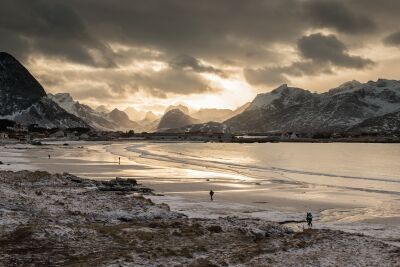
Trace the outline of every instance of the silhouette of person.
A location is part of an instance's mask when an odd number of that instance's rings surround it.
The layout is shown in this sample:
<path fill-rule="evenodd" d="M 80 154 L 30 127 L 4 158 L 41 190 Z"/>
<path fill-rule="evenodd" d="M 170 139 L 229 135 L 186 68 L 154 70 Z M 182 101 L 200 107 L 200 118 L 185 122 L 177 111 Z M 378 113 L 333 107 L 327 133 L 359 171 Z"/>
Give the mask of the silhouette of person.
<path fill-rule="evenodd" d="M 48 157 L 50 160 L 51 157 L 49 153 Z"/>
<path fill-rule="evenodd" d="M 309 227 L 310 228 L 312 228 L 312 221 L 313 217 L 311 213 L 312 212 L 307 212 L 306 220 Z"/>
<path fill-rule="evenodd" d="M 119 166 L 120 164 L 121 158 L 119 156 Z"/>
<path fill-rule="evenodd" d="M 211 191 L 209 192 L 211 201 L 213 201 L 214 190 L 213 192 L 213 190 L 209 190 Z"/>

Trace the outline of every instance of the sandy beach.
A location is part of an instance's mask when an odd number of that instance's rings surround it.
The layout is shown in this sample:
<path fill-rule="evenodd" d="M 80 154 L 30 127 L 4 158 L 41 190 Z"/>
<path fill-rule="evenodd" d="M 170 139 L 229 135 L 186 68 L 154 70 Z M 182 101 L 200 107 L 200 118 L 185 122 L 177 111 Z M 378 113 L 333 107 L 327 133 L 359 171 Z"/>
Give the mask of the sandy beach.
<path fill-rule="evenodd" d="M 111 143 L 105 142 L 68 142 L 67 146 L 62 142 L 45 142 L 43 146 L 19 145 L 4 145 L 0 151 L 1 168 L 8 170 L 44 170 L 53 173 L 67 172 L 90 179 L 105 180 L 117 177 L 133 177 L 143 184 L 154 189 L 158 195 L 150 198 L 156 203 L 166 203 L 174 210 L 193 218 L 214 218 L 236 216 L 244 218 L 259 218 L 273 222 L 296 221 L 304 221 L 305 211 L 312 211 L 316 220 L 315 227 L 322 229 L 326 228 L 366 234 L 399 246 L 400 234 L 400 180 L 396 180 L 400 176 L 392 176 L 396 169 L 378 176 L 371 171 L 372 175 L 356 177 L 359 166 L 347 173 L 339 171 L 330 173 L 324 170 L 285 170 L 277 163 L 272 167 L 261 167 L 250 155 L 236 154 L 231 152 L 230 159 L 237 157 L 242 160 L 237 164 L 219 154 L 185 151 L 184 147 L 214 146 L 210 144 L 186 144 L 134 142 Z M 210 189 L 216 192 L 215 201 L 211 202 L 208 195 Z M 304 227 L 304 223 L 287 224 L 294 229 Z M 399 150 L 397 147 L 390 152 L 395 159 Z M 182 152 L 173 153 L 174 145 Z M 122 164 L 117 164 L 120 157 Z"/>

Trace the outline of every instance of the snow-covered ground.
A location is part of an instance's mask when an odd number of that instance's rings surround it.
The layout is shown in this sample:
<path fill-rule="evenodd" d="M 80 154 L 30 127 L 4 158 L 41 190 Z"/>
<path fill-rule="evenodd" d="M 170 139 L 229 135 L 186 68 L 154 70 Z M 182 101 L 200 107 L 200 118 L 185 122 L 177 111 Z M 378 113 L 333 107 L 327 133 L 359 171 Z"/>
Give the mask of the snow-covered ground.
<path fill-rule="evenodd" d="M 151 197 L 154 202 L 168 204 L 172 210 L 185 214 L 192 218 L 208 218 L 212 219 L 234 216 L 241 218 L 253 218 L 276 222 L 295 221 L 286 225 L 295 230 L 303 230 L 305 211 L 312 210 L 315 220 L 314 228 L 340 230 L 368 235 L 398 246 L 400 238 L 399 169 L 396 145 L 372 144 L 268 144 L 241 145 L 237 144 L 163 143 L 77 143 L 69 142 L 69 146 L 63 146 L 63 142 L 43 146 L 17 145 L 8 145 L 0 150 L 1 169 L 18 170 L 26 169 L 37 170 L 47 170 L 54 173 L 61 173 L 65 171 L 84 177 L 100 180 L 121 177 L 134 177 L 140 182 L 156 190 L 159 195 Z M 214 202 L 209 201 L 208 191 L 212 188 L 216 193 Z M 344 158 L 351 156 L 352 160 L 347 162 Z M 121 156 L 121 165 L 117 163 Z"/>
<path fill-rule="evenodd" d="M 231 216 L 216 219 L 190 218 L 172 211 L 164 204 L 156 204 L 142 196 L 134 180 L 115 179 L 110 182 L 84 179 L 68 174 L 50 174 L 46 172 L 12 172 L 0 171 L 0 266 L 25 266 L 29 265 L 42 266 L 396 266 L 400 263 L 399 248 L 370 237 L 326 229 L 309 229 L 294 231 L 289 227 L 265 220 L 240 218 Z"/>

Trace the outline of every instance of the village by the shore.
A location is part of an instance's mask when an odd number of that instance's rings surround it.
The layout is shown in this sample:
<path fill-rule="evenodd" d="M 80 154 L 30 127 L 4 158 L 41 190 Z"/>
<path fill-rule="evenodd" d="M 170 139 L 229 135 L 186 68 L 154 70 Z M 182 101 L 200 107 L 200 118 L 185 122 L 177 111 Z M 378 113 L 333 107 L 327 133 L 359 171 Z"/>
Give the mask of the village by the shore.
<path fill-rule="evenodd" d="M 80 141 L 107 141 L 130 140 L 143 141 L 147 140 L 154 141 L 178 141 L 185 142 L 189 141 L 208 142 L 254 143 L 279 142 L 346 142 L 369 143 L 400 143 L 400 136 L 394 135 L 386 135 L 376 134 L 324 132 L 318 133 L 275 132 L 259 133 L 233 133 L 203 132 L 199 131 L 193 132 L 142 132 L 138 133 L 133 130 L 125 131 L 100 131 L 87 128 L 73 128 L 61 129 L 57 128 L 49 129 L 40 127 L 34 124 L 29 126 L 25 126 L 6 120 L 0 120 L 0 143 L 23 143 L 40 144 L 41 141 Z"/>

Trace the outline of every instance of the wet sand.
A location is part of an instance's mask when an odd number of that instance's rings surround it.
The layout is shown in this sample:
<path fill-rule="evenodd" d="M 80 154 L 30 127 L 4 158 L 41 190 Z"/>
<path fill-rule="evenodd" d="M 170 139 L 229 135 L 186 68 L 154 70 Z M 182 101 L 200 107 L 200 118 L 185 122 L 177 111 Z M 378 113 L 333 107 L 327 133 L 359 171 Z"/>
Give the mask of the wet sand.
<path fill-rule="evenodd" d="M 144 158 L 140 155 L 124 149 L 133 143 L 102 143 L 68 142 L 69 146 L 63 146 L 61 142 L 42 146 L 16 145 L 2 147 L 0 154 L 0 160 L 7 164 L 0 166 L 1 169 L 18 170 L 26 169 L 35 170 L 44 170 L 54 173 L 68 172 L 83 177 L 94 179 L 108 179 L 118 177 L 134 177 L 140 182 L 154 189 L 160 196 L 151 198 L 157 203 L 166 203 L 174 210 L 182 212 L 192 217 L 201 217 L 238 216 L 262 218 L 271 221 L 302 220 L 306 211 L 310 210 L 314 213 L 316 220 L 321 222 L 316 227 L 341 227 L 345 225 L 351 231 L 358 231 L 384 238 L 393 234 L 400 239 L 400 230 L 397 226 L 391 227 L 399 219 L 398 209 L 400 201 L 400 195 L 383 194 L 379 192 L 366 192 L 298 182 L 288 179 L 280 179 L 278 175 L 260 180 L 238 173 L 218 168 L 199 166 L 176 162 L 165 163 L 154 159 Z M 215 193 L 215 201 L 211 202 L 208 193 L 211 188 Z M 372 232 L 379 224 L 380 230 Z M 121 157 L 121 165 L 118 164 L 118 157 Z M 366 222 L 368 227 L 359 227 Z"/>

